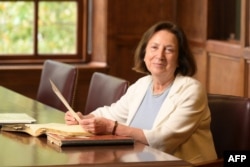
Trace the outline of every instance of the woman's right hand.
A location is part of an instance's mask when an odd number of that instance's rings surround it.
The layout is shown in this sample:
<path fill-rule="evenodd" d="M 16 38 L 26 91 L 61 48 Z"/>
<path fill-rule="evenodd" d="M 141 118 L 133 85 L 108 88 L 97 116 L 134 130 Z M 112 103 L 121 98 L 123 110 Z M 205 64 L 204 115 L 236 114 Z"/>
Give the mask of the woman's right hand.
<path fill-rule="evenodd" d="M 69 125 L 75 125 L 80 124 L 78 122 L 68 110 L 65 114 L 65 115 L 64 119 L 66 124 Z M 81 112 L 77 112 L 77 113 L 79 116 L 81 120 L 83 117 L 82 113 Z"/>

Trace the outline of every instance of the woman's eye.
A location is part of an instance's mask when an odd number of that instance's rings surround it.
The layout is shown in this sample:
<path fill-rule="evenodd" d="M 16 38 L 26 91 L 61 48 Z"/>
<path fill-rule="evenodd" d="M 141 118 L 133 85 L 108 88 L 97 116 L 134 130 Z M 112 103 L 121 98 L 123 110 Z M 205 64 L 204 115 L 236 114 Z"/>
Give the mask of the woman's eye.
<path fill-rule="evenodd" d="M 174 49 L 172 48 L 166 48 L 165 51 L 167 53 L 173 53 L 174 51 Z"/>
<path fill-rule="evenodd" d="M 153 50 L 157 50 L 157 47 L 156 46 L 152 46 L 151 49 Z"/>

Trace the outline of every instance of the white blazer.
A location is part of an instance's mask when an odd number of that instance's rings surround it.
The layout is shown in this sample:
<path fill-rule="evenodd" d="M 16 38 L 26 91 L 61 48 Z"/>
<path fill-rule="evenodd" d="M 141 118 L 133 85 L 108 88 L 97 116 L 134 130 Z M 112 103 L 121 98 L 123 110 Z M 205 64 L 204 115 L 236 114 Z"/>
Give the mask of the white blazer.
<path fill-rule="evenodd" d="M 207 101 L 207 93 L 198 81 L 190 77 L 177 75 L 167 97 L 162 105 L 151 130 L 143 130 L 145 136 L 150 146 L 178 157 L 192 163 L 196 163 L 208 160 L 213 160 L 217 158 L 214 146 L 212 135 L 210 129 L 210 123 L 211 119 Z M 118 122 L 129 126 L 138 108 L 141 103 L 152 80 L 151 74 L 141 78 L 129 87 L 125 95 L 121 97 L 122 98 L 110 106 L 106 106 L 99 108 L 92 112 L 95 116 L 102 116 L 113 120 L 117 120 Z"/>

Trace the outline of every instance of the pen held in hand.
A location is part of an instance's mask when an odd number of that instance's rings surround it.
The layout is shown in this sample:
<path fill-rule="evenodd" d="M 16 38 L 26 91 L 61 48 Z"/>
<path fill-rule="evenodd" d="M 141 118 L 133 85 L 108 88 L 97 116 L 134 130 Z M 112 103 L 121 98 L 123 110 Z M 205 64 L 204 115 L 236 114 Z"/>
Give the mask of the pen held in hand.
<path fill-rule="evenodd" d="M 66 100 L 56 86 L 51 79 L 50 81 L 52 88 L 52 89 L 54 92 L 65 106 L 76 120 L 79 122 L 80 122 L 80 118 L 77 114 L 70 106 Z"/>

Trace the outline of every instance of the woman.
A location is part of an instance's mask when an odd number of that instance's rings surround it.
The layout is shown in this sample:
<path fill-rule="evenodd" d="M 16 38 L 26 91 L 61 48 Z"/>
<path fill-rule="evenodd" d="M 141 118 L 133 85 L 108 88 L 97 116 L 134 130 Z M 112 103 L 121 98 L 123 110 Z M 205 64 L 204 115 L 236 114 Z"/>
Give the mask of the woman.
<path fill-rule="evenodd" d="M 81 121 L 77 122 L 68 111 L 65 115 L 65 120 L 67 124 L 79 124 L 91 133 L 100 134 L 111 134 L 123 136 L 129 136 L 140 142 L 181 158 L 192 163 L 196 163 L 217 158 L 210 129 L 210 113 L 207 102 L 207 98 L 205 90 L 199 82 L 191 77 L 196 73 L 196 64 L 190 50 L 184 32 L 177 26 L 170 22 L 159 22 L 147 30 L 143 36 L 135 52 L 135 63 L 134 70 L 147 74 L 147 76 L 141 78 L 128 88 L 127 92 L 121 99 L 109 106 L 105 106 L 97 109 L 90 114 L 83 116 L 80 112 Z"/>

